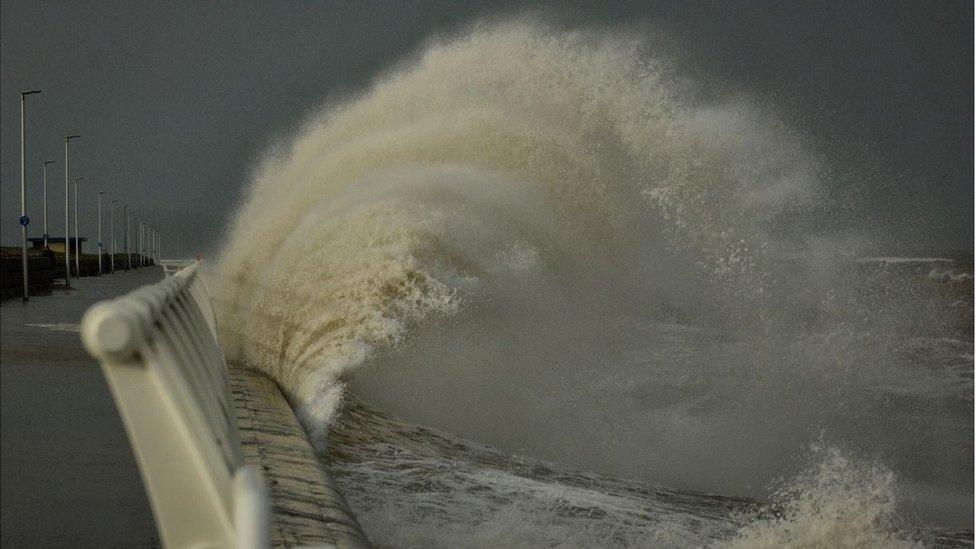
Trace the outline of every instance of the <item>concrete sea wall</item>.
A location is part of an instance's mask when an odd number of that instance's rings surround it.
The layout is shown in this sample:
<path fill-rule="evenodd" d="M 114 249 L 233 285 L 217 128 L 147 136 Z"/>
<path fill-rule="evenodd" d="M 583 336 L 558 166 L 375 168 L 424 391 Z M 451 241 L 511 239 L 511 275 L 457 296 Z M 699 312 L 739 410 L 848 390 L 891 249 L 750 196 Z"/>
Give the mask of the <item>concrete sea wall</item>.
<path fill-rule="evenodd" d="M 319 459 L 298 420 L 277 385 L 263 373 L 241 368 L 229 368 L 230 385 L 246 464 L 259 466 L 265 475 L 271 500 L 271 540 L 274 548 L 301 545 L 356 549 L 370 547 L 358 522 Z"/>

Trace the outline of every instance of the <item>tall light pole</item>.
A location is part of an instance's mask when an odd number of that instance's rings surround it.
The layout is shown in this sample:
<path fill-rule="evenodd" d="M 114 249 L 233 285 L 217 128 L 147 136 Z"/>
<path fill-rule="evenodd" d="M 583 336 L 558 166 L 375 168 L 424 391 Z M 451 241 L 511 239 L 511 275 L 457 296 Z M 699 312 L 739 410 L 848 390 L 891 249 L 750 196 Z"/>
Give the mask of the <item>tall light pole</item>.
<path fill-rule="evenodd" d="M 74 234 L 76 246 L 75 260 L 76 270 L 76 276 L 81 277 L 80 268 L 80 243 L 78 227 L 78 182 L 84 180 L 84 177 L 78 177 L 74 179 Z"/>
<path fill-rule="evenodd" d="M 123 208 L 123 224 L 124 228 L 123 241 L 123 250 L 126 257 L 126 265 L 125 270 L 128 271 L 131 267 L 131 259 L 128 248 L 129 244 L 129 237 L 128 208 L 127 203 Z"/>
<path fill-rule="evenodd" d="M 136 258 L 136 263 L 135 267 L 138 268 L 139 266 L 139 227 L 139 216 L 133 216 L 134 233 L 133 236 L 133 245 Z"/>
<path fill-rule="evenodd" d="M 43 162 L 43 244 L 45 251 L 48 247 L 48 240 L 49 236 L 48 227 L 47 186 L 47 165 L 56 163 L 56 161 L 52 160 Z"/>
<path fill-rule="evenodd" d="M 142 220 L 138 220 L 136 228 L 137 232 L 137 260 L 140 268 L 144 266 L 144 250 L 143 243 L 144 227 L 144 223 Z"/>
<path fill-rule="evenodd" d="M 22 236 L 22 263 L 23 301 L 27 302 L 29 293 L 28 267 L 27 254 L 27 225 L 29 221 L 26 210 L 26 166 L 25 162 L 26 154 L 26 97 L 29 95 L 42 93 L 38 90 L 20 92 L 21 102 L 21 153 L 20 157 L 21 179 L 21 216 L 20 221 Z"/>
<path fill-rule="evenodd" d="M 140 253 L 139 255 L 140 267 L 144 267 L 145 265 L 146 244 L 145 233 L 146 225 L 145 221 L 140 221 L 139 230 L 139 239 Z"/>
<path fill-rule="evenodd" d="M 102 262 L 102 237 L 101 233 L 102 225 L 101 208 L 103 191 L 98 191 L 97 196 L 97 202 L 98 206 L 97 211 L 97 220 L 98 226 L 97 233 L 98 243 L 97 241 L 98 251 L 98 274 L 100 277 L 103 273 Z"/>
<path fill-rule="evenodd" d="M 116 234 L 114 226 L 114 214 L 118 200 L 112 200 L 110 203 L 110 226 L 111 242 L 110 265 L 110 270 L 114 275 L 115 269 L 114 257 L 116 250 L 116 242 L 115 238 Z"/>
<path fill-rule="evenodd" d="M 69 146 L 70 140 L 80 138 L 80 135 L 71 135 L 65 137 L 65 234 L 65 265 L 66 269 L 65 278 L 66 288 L 70 288 L 70 280 L 71 276 L 70 263 L 70 256 L 69 219 L 70 215 L 69 200 L 69 179 L 70 181 Z"/>

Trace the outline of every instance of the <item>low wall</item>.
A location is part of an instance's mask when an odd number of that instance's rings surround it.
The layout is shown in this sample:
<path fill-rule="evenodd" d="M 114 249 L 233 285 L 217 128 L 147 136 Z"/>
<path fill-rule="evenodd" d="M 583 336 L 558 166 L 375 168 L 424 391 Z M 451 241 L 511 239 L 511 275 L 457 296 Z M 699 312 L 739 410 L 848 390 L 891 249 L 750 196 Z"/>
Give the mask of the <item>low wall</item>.
<path fill-rule="evenodd" d="M 65 277 L 65 264 L 63 255 L 52 257 L 28 255 L 28 266 L 29 295 L 46 295 L 51 294 L 55 280 L 63 281 Z M 12 299 L 22 297 L 22 258 L 18 256 L 2 256 L 0 260 L 0 300 Z M 83 276 L 98 276 L 98 257 L 81 257 L 76 265 L 74 258 L 71 259 L 72 277 Z M 102 274 L 111 273 L 111 257 L 107 254 L 102 254 Z M 116 254 L 116 271 L 125 270 L 125 255 Z M 138 264 L 139 256 L 132 255 L 133 269 Z M 145 257 L 146 266 L 152 266 L 153 262 Z"/>
<path fill-rule="evenodd" d="M 48 257 L 28 257 L 28 267 L 29 295 L 43 295 L 50 294 L 52 290 L 53 280 L 58 277 L 53 260 Z M 0 299 L 4 300 L 23 297 L 22 257 L 1 257 L 0 262 Z M 59 277 L 63 278 L 64 268 L 62 264 Z"/>
<path fill-rule="evenodd" d="M 91 255 L 83 255 L 78 262 L 79 271 L 75 266 L 75 261 L 73 257 L 71 261 L 72 269 L 72 276 L 77 277 L 97 276 L 99 271 L 97 256 Z M 132 254 L 132 269 L 139 268 L 141 260 L 145 266 L 154 266 L 153 260 Z M 112 272 L 111 255 L 107 253 L 103 253 L 102 258 L 102 274 L 108 274 Z M 124 271 L 127 263 L 124 254 L 117 253 L 115 260 L 115 271 Z M 60 278 L 64 278 L 64 259 L 61 255 Z"/>

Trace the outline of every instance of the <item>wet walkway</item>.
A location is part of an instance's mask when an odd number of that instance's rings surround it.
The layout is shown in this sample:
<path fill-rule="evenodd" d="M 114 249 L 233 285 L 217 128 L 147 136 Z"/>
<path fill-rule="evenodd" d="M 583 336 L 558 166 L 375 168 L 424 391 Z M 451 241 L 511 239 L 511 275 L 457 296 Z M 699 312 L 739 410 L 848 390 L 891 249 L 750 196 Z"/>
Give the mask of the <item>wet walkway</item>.
<path fill-rule="evenodd" d="M 121 422 L 103 376 L 95 360 L 86 355 L 78 335 L 78 324 L 85 310 L 93 303 L 162 279 L 162 269 L 148 268 L 73 281 L 74 291 L 56 290 L 53 295 L 32 297 L 25 305 L 18 299 L 0 303 L 0 510 L 0 545 L 6 547 L 154 547 L 159 543 L 149 505 Z"/>

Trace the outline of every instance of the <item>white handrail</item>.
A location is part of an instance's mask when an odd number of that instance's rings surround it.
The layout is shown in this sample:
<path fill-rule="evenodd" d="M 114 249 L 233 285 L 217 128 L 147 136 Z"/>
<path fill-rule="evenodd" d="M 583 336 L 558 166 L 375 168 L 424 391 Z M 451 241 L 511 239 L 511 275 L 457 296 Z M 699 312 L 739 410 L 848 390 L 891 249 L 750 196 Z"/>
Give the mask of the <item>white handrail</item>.
<path fill-rule="evenodd" d="M 159 265 L 164 268 L 164 273 L 167 277 L 173 275 L 183 269 L 195 263 L 195 260 L 189 259 L 159 259 Z"/>
<path fill-rule="evenodd" d="M 214 310 L 193 264 L 156 284 L 143 287 L 119 298 L 99 303 L 89 309 L 82 322 L 82 339 L 89 352 L 100 360 L 130 438 L 164 544 L 169 547 L 236 547 L 257 548 L 270 546 L 270 509 L 260 470 L 245 466 L 229 389 L 226 365 L 219 342 Z"/>

